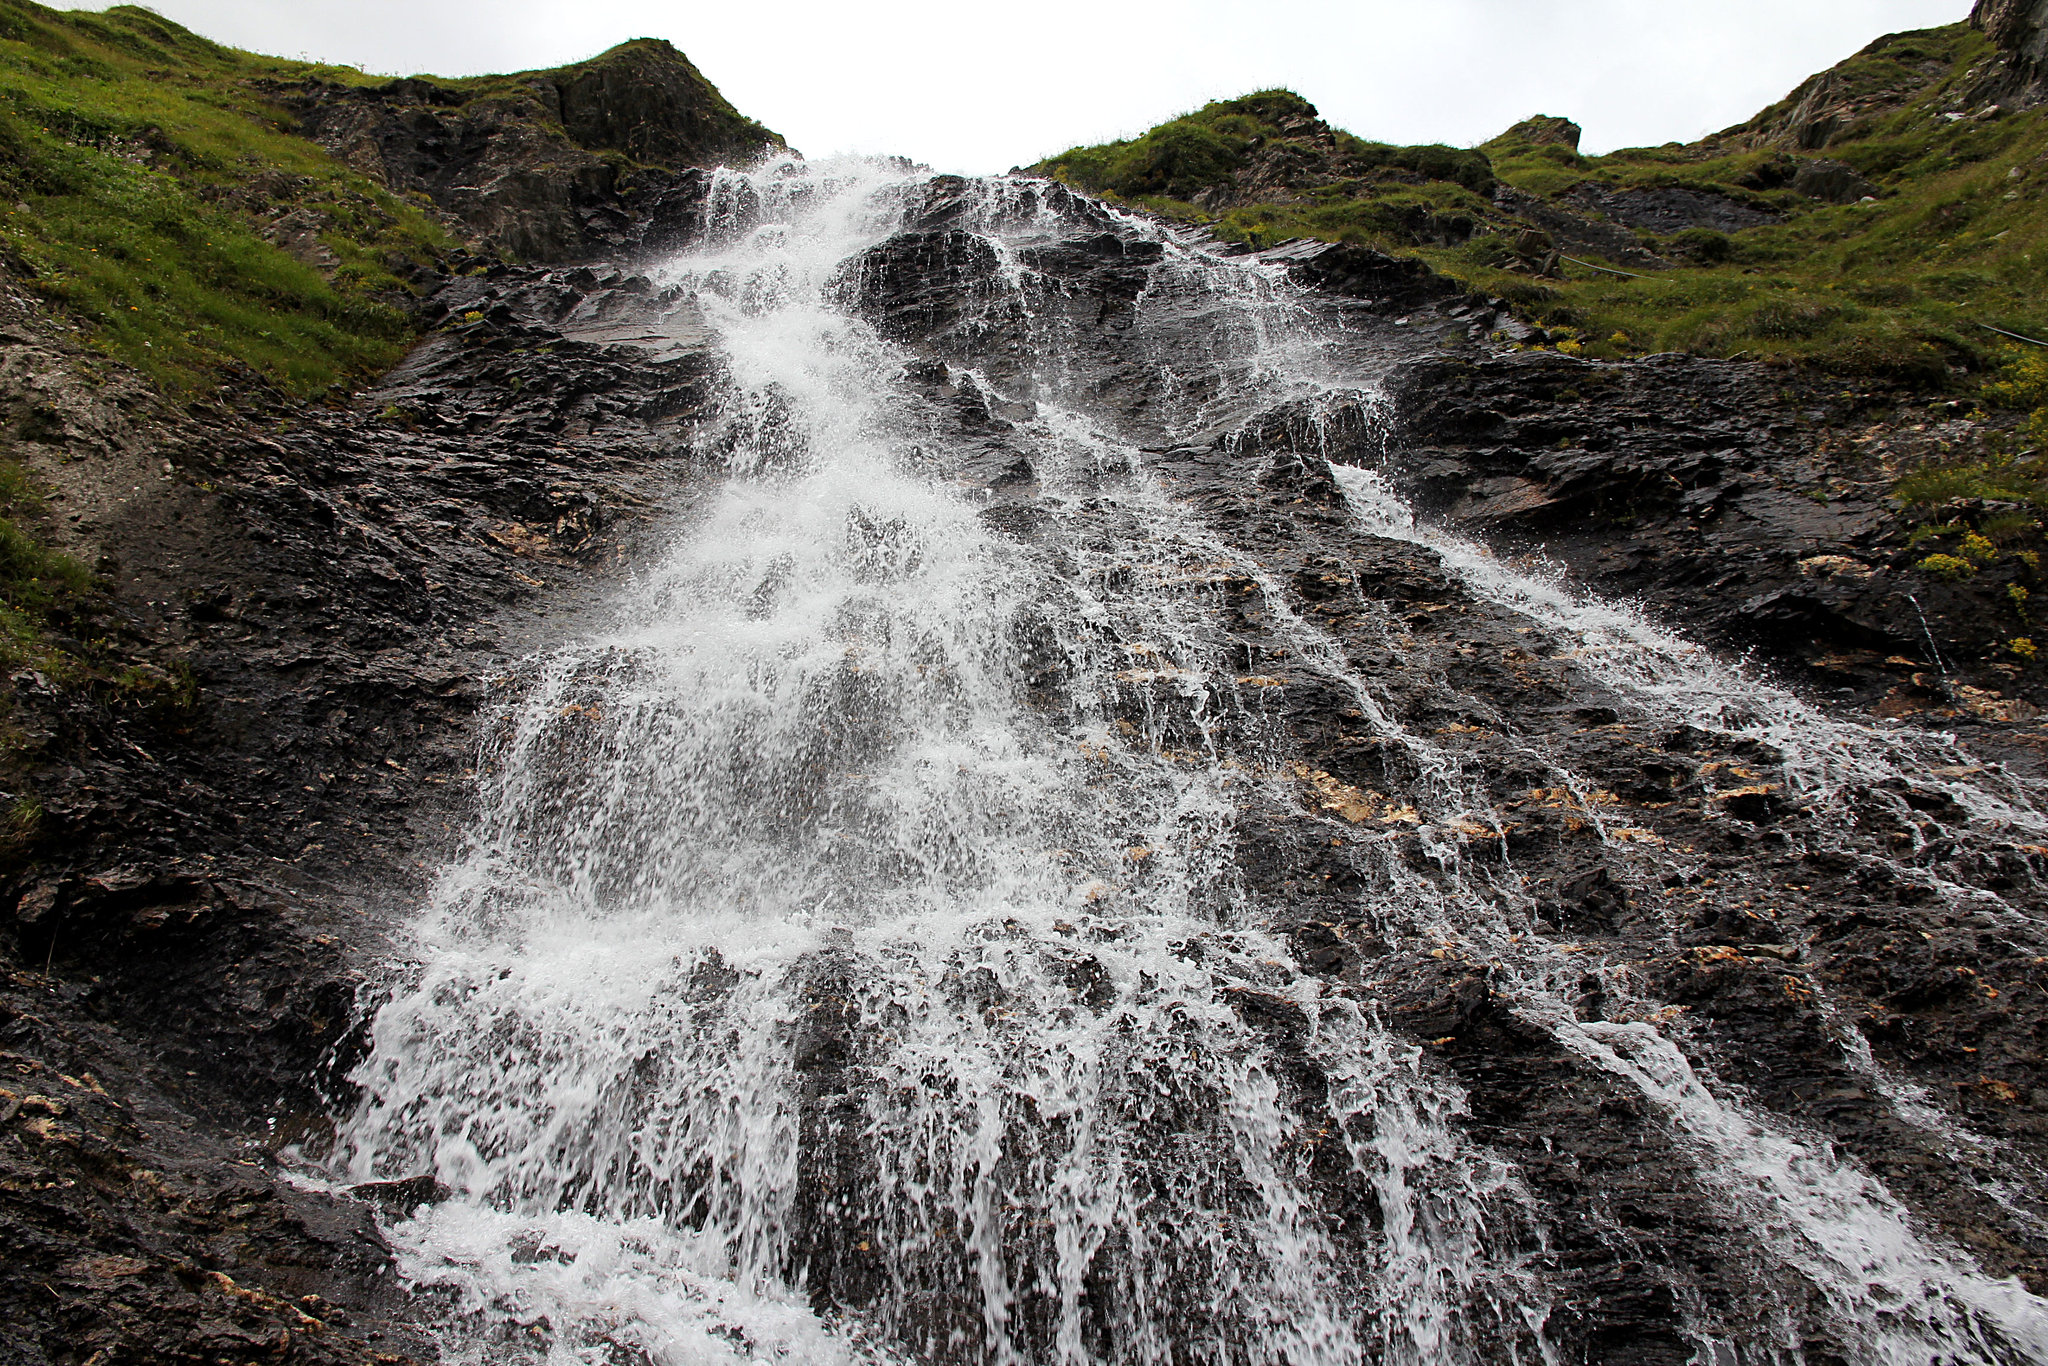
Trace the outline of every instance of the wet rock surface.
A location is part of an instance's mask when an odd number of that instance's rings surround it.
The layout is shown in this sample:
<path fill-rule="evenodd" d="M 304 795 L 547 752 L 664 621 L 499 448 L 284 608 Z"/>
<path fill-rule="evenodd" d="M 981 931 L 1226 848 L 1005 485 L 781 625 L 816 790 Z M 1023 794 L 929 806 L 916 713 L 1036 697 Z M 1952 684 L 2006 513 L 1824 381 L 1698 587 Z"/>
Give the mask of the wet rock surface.
<path fill-rule="evenodd" d="M 1425 512 L 1506 549 L 1549 558 L 1582 584 L 1647 605 L 1697 638 L 1761 658 L 1825 696 L 1851 698 L 1889 715 L 1929 713 L 1964 726 L 2032 719 L 2039 684 L 2003 647 L 2031 629 L 2022 604 L 2033 570 L 2024 557 L 2005 556 L 1959 579 L 1930 573 L 1890 492 L 1903 456 L 1928 458 L 1969 432 L 1951 404 L 1916 406 L 1895 396 L 1850 393 L 1754 365 L 1669 355 L 1616 366 L 1534 352 L 1494 357 L 1448 357 L 1398 369 L 1390 380 L 1399 422 L 1390 472 Z M 1955 514 L 1974 525 L 2000 510 L 1958 505 Z"/>
<path fill-rule="evenodd" d="M 1251 746 L 1266 723 L 1285 730 L 1299 807 L 1246 806 L 1236 831 L 1240 875 L 1327 993 L 1367 1003 L 1465 1088 L 1464 1132 L 1515 1163 L 1539 1212 L 1496 1228 L 1556 1290 L 1547 1331 L 1565 1359 L 1615 1363 L 1694 1359 L 1678 1320 L 1711 1303 L 1718 1321 L 1789 1323 L 1813 1360 L 1857 1360 L 1810 1312 L 1817 1286 L 1758 1241 L 1746 1192 L 1716 1189 L 1723 1143 L 1834 1145 L 1990 1273 L 2048 1289 L 2040 1188 L 2039 1038 L 2048 1018 L 2038 979 L 2048 939 L 2037 914 L 2044 850 L 1997 826 L 1973 828 L 1947 785 L 1998 771 L 1956 757 L 1889 784 L 1805 786 L 1795 757 L 1761 737 L 1700 728 L 1616 689 L 1525 616 L 1476 597 L 1430 548 L 1366 532 L 1331 478 L 1330 463 L 1383 466 L 1430 517 L 1512 552 L 1531 553 L 1715 647 L 1763 658 L 1810 697 L 1851 717 L 1921 714 L 2033 772 L 2032 684 L 1994 654 L 2003 579 L 1947 587 L 1916 576 L 1870 438 L 1910 442 L 1928 424 L 1873 424 L 1858 402 L 1752 366 L 1665 356 L 1620 366 L 1462 348 L 1451 325 L 1423 332 L 1452 349 L 1392 371 L 1392 414 L 1252 414 L 1194 445 L 1161 442 L 1142 395 L 1101 385 L 1126 434 L 1148 443 L 1151 468 L 1245 566 L 1188 574 L 1184 591 L 1220 609 L 1255 708 L 1205 724 L 1210 743 Z M 1118 296 L 1123 257 L 1099 250 L 1100 269 L 1064 276 L 1059 299 L 1077 353 L 1115 376 L 1148 341 L 1094 301 Z M 1306 668 L 1286 620 L 1311 621 L 1408 743 L 1329 685 L 1327 657 Z M 1451 754 L 1475 801 L 1449 828 L 1418 816 L 1409 794 L 1430 785 L 1428 753 Z M 904 332 L 962 366 L 999 352 L 1000 316 Z M 1757 1116 L 1715 1133 L 1686 1100 L 1695 1064 Z M 1128 714 L 1163 750 L 1194 742 L 1159 691 L 1144 691 Z M 1498 936 L 1482 948 L 1447 907 L 1476 884 L 1496 901 Z M 1390 898 L 1447 906 L 1440 935 L 1359 910 Z M 1295 1005 L 1242 988 L 1244 1007 L 1284 1039 L 1305 1036 Z M 818 1272 L 826 1301 L 857 1306 L 876 1291 L 870 1281 Z M 939 367 L 923 392 L 958 405 L 974 381 Z M 1351 314 L 1361 348 L 1393 344 L 1370 312 Z M 1104 510 L 1105 545 L 1145 538 Z M 1304 1054 L 1302 1095 L 1323 1084 Z M 999 523 L 1029 532 L 1021 509 Z"/>
<path fill-rule="evenodd" d="M 1362 373 L 1392 369 L 1382 405 L 1230 412 L 1193 435 L 1169 413 L 1225 391 L 1195 367 L 1169 385 L 1154 361 L 1234 325 L 1230 307 L 1163 269 L 1160 242 L 1067 196 L 1068 231 L 1021 249 L 1022 300 L 941 177 L 912 226 L 846 265 L 839 293 L 912 355 L 898 382 L 988 526 L 1030 545 L 1059 517 L 1088 532 L 1066 574 L 1095 591 L 1197 603 L 1238 675 L 1219 715 L 1194 717 L 1162 658 L 1119 676 L 1126 725 L 1163 753 L 1209 746 L 1281 773 L 1235 814 L 1236 875 L 1294 959 L 1219 989 L 1287 1063 L 1279 1085 L 1306 1108 L 1329 1089 L 1293 981 L 1381 1020 L 1464 1095 L 1460 1134 L 1517 1171 L 1487 1234 L 1551 1289 L 1547 1336 L 1564 1361 L 1691 1361 L 1686 1315 L 1797 1327 L 1810 1362 L 1857 1359 L 1821 1325 L 1819 1288 L 1759 1243 L 1744 1192 L 1716 1191 L 1717 1149 L 1675 1068 L 1711 1070 L 1719 1099 L 1759 1119 L 1737 1142 L 1836 1145 L 1987 1271 L 2048 1291 L 2041 1189 L 2048 940 L 2037 914 L 2048 852 L 1964 811 L 1957 784 L 1998 779 L 1985 762 L 1931 744 L 1894 784 L 1809 779 L 1809 756 L 1646 703 L 1526 615 L 1480 597 L 1428 546 L 1368 529 L 1332 466 L 1383 468 L 1432 520 L 1515 553 L 1542 556 L 1717 648 L 1756 652 L 1841 715 L 1931 718 L 2031 770 L 2033 683 L 1995 668 L 1997 575 L 1946 585 L 1913 575 L 1863 407 L 1750 366 L 1668 357 L 1615 366 L 1476 348 L 1482 303 L 1415 292 L 1355 253 L 1330 262 L 1315 310 Z M 549 637 L 759 422 L 720 406 L 721 368 L 692 302 L 614 269 L 513 270 L 450 279 L 427 304 L 440 328 L 376 388 L 335 409 L 169 415 L 140 393 L 73 382 L 81 360 L 25 323 L 0 360 L 64 542 L 108 566 L 124 649 L 197 687 L 175 706 L 87 705 L 60 680 L 17 676 L 15 714 L 30 760 L 10 781 L 50 812 L 54 832 L 11 886 L 0 1015 L 0 1226 L 17 1252 L 0 1271 L 0 1304 L 17 1328 L 0 1361 L 373 1360 L 429 1355 L 376 1225 L 444 1196 L 425 1175 L 336 1195 L 292 1186 L 271 1156 L 283 1141 L 319 1144 L 351 1061 L 364 977 L 459 817 L 477 721 L 523 645 Z M 860 1312 L 888 1287 L 887 1257 L 838 1214 L 866 1172 L 854 1099 L 863 1040 L 850 958 L 817 964 L 800 1046 L 806 1152 L 794 1255 L 819 1308 Z M 1112 498 L 1049 501 L 1024 439 L 1043 402 L 1017 385 L 1033 335 L 1063 336 L 1072 389 L 1214 539 L 1199 565 L 1138 560 L 1151 529 Z M 964 1300 L 939 1297 L 910 1311 L 907 1333 L 963 1360 L 985 1327 Z M 1353 1230 L 1386 1228 L 1332 1144 L 1309 1164 Z M 1077 1001 L 1103 997 L 1102 974 L 1079 933 L 1066 949 Z M 1425 821 L 1416 802 L 1458 781 L 1464 814 Z M 1041 699 L 1071 663 L 1047 651 L 1025 668 Z M 1527 1325 L 1504 1325 L 1479 1359 L 1526 1348 Z M 1051 1332 L 1052 1307 L 1027 1301 L 1019 1319 Z"/>
<path fill-rule="evenodd" d="M 423 861 L 447 846 L 466 791 L 477 715 L 526 637 L 571 612 L 650 519 L 680 514 L 719 365 L 685 315 L 652 321 L 648 281 L 614 271 L 514 272 L 458 278 L 427 306 L 449 321 L 379 386 L 340 408 L 171 414 L 141 391 L 94 384 L 81 358 L 24 326 L 8 347 L 20 450 L 53 486 L 51 534 L 113 580 L 108 628 L 138 668 L 189 681 L 174 700 L 99 700 L 72 683 L 18 672 L 11 721 L 21 735 L 10 795 L 47 813 L 24 870 L 11 879 L 0 1014 L 1 1220 L 14 1253 L 0 1276 L 10 1361 L 281 1359 L 360 1362 L 432 1355 L 392 1291 L 389 1254 L 363 1200 L 304 1191 L 282 1180 L 270 1154 L 283 1142 L 319 1144 L 353 1053 L 364 971 L 390 955 L 383 929 L 424 884 Z"/>

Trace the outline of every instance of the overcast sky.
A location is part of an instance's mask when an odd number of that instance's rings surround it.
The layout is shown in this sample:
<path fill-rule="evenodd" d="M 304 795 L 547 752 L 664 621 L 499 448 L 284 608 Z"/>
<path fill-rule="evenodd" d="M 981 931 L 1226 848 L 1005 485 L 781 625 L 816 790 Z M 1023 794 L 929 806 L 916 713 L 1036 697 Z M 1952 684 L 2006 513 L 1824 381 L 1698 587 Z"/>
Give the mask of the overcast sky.
<path fill-rule="evenodd" d="M 1584 125 L 1586 151 L 1690 139 L 1738 122 L 1882 33 L 1962 20 L 1970 0 L 1297 0 L 1285 6 L 1245 0 L 1036 0 L 1001 5 L 884 0 L 156 0 L 150 7 L 214 39 L 247 49 L 356 65 L 377 73 L 464 75 L 562 65 L 637 35 L 672 39 L 735 104 L 812 157 L 839 151 L 900 153 L 954 172 L 996 172 L 1075 145 L 1129 135 L 1209 100 L 1284 85 L 1313 100 L 1332 123 L 1379 141 L 1472 144 L 1537 111 L 1571 117 Z"/>

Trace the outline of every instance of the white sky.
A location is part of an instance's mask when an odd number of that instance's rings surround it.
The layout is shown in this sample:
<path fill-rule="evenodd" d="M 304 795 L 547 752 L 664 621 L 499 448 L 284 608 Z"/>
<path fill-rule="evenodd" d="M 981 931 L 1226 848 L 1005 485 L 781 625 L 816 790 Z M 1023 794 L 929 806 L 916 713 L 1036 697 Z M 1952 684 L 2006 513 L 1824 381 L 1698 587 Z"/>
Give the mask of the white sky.
<path fill-rule="evenodd" d="M 1585 126 L 1585 151 L 1685 140 L 1737 123 L 1882 33 L 1962 20 L 1970 0 L 1297 0 L 1284 6 L 1222 0 L 1049 0 L 998 6 L 959 0 L 250 0 L 153 0 L 152 8 L 215 40 L 262 52 L 351 64 L 378 73 L 464 75 L 552 66 L 585 58 L 631 36 L 664 36 L 683 49 L 734 104 L 813 157 L 840 151 L 899 153 L 950 171 L 995 172 L 1080 144 L 1129 135 L 1206 102 L 1276 85 L 1298 90 L 1335 125 L 1376 140 L 1470 145 L 1537 111 L 1571 117 Z"/>

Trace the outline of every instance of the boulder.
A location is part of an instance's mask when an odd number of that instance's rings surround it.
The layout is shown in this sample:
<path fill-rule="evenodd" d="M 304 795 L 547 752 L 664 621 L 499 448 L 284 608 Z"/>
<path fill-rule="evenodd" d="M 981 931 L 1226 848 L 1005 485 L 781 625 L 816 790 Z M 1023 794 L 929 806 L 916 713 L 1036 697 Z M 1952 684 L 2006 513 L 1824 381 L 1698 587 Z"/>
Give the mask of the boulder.
<path fill-rule="evenodd" d="M 1792 180 L 1791 188 L 1801 195 L 1837 204 L 1846 204 L 1877 195 L 1879 188 L 1845 163 L 1827 158 L 1818 158 L 1801 163 Z"/>

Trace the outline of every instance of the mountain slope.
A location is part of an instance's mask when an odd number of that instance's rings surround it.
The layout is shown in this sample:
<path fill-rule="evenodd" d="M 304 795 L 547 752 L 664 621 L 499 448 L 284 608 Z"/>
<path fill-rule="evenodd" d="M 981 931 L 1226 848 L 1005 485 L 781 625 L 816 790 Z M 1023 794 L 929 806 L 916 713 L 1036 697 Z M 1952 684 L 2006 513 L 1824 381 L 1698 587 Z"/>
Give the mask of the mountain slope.
<path fill-rule="evenodd" d="M 781 139 L 735 112 L 679 51 L 645 39 L 559 71 L 473 79 L 377 81 L 356 70 L 259 56 L 212 43 L 138 6 L 64 13 L 24 0 L 0 0 L 0 249 L 10 270 L 77 324 L 95 349 L 128 363 L 171 390 L 192 391 L 240 374 L 299 397 L 363 379 L 391 365 L 419 334 L 409 302 L 464 242 L 518 257 L 558 260 L 616 252 L 641 206 L 692 166 L 750 157 Z"/>
<path fill-rule="evenodd" d="M 1972 23 L 1883 37 L 1743 125 L 1699 142 L 1581 156 L 1569 121 L 1540 115 L 1476 149 L 1383 147 L 1328 127 L 1300 97 L 1276 91 L 1209 106 L 1125 143 L 1066 151 L 1034 169 L 1160 213 L 1210 225 L 1221 238 L 1261 247 L 1293 236 L 1362 242 L 1418 257 L 1473 289 L 1505 298 L 1566 350 L 1617 357 L 1667 350 L 1805 363 L 1836 373 L 1934 385 L 1994 363 L 2003 343 L 1984 324 L 2036 336 L 2048 331 L 2048 222 L 2038 203 L 2048 166 L 2048 115 L 2033 98 L 2025 45 L 2039 35 L 2029 22 L 1980 13 Z"/>

